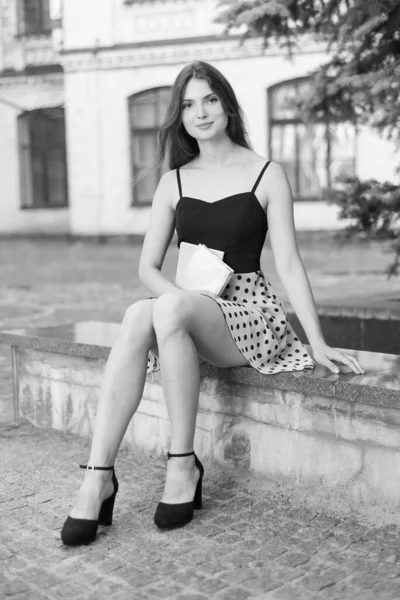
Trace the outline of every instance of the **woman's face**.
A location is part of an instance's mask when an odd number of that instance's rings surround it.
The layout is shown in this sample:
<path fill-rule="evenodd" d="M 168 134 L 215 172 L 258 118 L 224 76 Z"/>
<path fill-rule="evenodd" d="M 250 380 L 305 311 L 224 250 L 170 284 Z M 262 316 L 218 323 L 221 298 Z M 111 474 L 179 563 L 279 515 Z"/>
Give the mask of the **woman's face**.
<path fill-rule="evenodd" d="M 188 83 L 185 90 L 182 103 L 181 114 L 182 122 L 188 134 L 199 141 L 203 141 L 210 140 L 219 137 L 224 134 L 228 123 L 228 118 L 217 95 L 212 90 L 206 80 L 191 78 Z"/>

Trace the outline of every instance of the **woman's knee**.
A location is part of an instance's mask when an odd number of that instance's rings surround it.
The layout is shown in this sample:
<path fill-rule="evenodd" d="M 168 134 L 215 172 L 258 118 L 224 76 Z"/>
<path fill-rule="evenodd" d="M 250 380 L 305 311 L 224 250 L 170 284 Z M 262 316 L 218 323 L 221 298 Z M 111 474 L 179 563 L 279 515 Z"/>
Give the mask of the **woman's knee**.
<path fill-rule="evenodd" d="M 121 326 L 121 335 L 140 341 L 153 342 L 155 335 L 153 325 L 153 308 L 155 300 L 151 299 L 138 301 L 127 308 Z"/>
<path fill-rule="evenodd" d="M 155 300 L 153 311 L 153 325 L 157 335 L 166 335 L 176 330 L 185 326 L 190 308 L 184 293 L 165 293 Z"/>

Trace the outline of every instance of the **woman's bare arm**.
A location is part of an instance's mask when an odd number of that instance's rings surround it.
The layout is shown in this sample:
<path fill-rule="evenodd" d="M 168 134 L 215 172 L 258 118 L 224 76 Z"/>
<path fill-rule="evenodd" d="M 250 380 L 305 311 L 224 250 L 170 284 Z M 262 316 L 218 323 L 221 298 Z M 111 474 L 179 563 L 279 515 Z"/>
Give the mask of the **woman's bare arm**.
<path fill-rule="evenodd" d="M 175 171 L 169 171 L 161 179 L 156 190 L 152 204 L 150 220 L 145 236 L 139 263 L 139 268 L 138 272 L 140 280 L 150 292 L 156 297 L 168 292 L 173 292 L 180 289 L 160 273 L 167 250 L 172 239 L 175 227 L 175 212 L 173 206 L 173 195 L 177 185 Z"/>
<path fill-rule="evenodd" d="M 267 170 L 264 178 L 263 185 L 268 197 L 267 212 L 272 250 L 277 272 L 284 286 L 290 301 L 306 334 L 313 352 L 314 359 L 337 373 L 337 369 L 332 360 L 344 363 L 357 373 L 364 372 L 355 359 L 335 349 L 329 348 L 325 341 L 318 316 L 310 284 L 299 253 L 296 238 L 293 211 L 293 199 L 291 189 L 285 171 L 280 164 L 272 162 Z"/>

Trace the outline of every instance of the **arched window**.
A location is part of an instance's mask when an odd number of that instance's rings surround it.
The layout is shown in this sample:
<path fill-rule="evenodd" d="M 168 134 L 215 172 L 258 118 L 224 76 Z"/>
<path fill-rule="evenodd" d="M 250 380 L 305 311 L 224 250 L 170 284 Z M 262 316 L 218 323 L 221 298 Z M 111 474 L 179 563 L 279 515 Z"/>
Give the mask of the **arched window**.
<path fill-rule="evenodd" d="M 18 129 L 20 160 L 21 188 L 21 208 L 43 208 L 64 207 L 68 206 L 65 126 L 64 109 L 60 107 L 51 107 L 25 112 L 18 117 Z"/>
<path fill-rule="evenodd" d="M 133 176 L 137 175 L 140 170 L 149 166 L 154 158 L 157 147 L 157 135 L 164 118 L 170 100 L 171 92 L 171 87 L 161 87 L 133 95 L 128 99 L 131 145 L 131 159 Z M 150 169 L 147 174 L 133 184 L 133 205 L 151 205 L 155 190 L 163 173 L 169 169 L 165 163 L 162 167 Z"/>
<path fill-rule="evenodd" d="M 354 124 L 346 121 L 337 122 L 316 121 L 310 124 L 305 123 L 301 118 L 294 104 L 304 93 L 310 84 L 308 78 L 300 78 L 272 86 L 268 91 L 269 127 L 269 155 L 271 159 L 281 163 L 287 172 L 295 200 L 317 200 L 322 199 L 322 189 L 331 187 L 340 175 L 355 175 L 355 154 L 356 130 Z"/>

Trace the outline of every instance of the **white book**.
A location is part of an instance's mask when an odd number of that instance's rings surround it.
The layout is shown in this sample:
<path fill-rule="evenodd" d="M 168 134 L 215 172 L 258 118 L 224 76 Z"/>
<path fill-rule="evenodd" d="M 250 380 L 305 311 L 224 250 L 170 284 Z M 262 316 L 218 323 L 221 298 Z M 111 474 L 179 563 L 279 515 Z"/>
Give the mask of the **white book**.
<path fill-rule="evenodd" d="M 203 244 L 196 245 L 185 242 L 181 242 L 179 252 L 175 282 L 178 287 L 186 290 L 203 289 L 219 295 L 223 290 L 229 281 L 234 271 L 223 260 L 224 252 L 209 248 Z"/>

